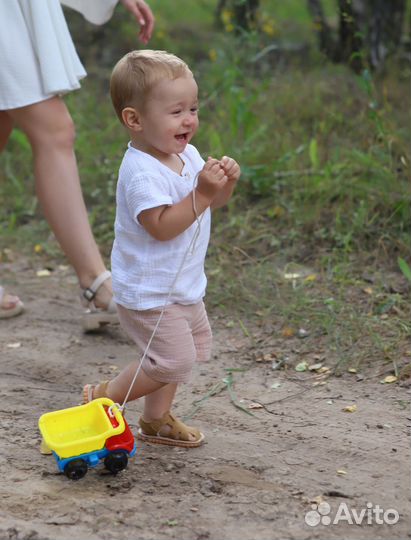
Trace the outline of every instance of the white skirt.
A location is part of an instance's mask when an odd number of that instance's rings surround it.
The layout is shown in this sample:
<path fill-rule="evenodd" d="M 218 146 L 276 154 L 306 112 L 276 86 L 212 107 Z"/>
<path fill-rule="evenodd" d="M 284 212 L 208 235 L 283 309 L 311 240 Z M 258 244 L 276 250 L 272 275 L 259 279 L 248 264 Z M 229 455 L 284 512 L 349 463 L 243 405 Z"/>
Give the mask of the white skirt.
<path fill-rule="evenodd" d="M 78 56 L 68 29 L 59 0 L 0 0 L 0 111 L 26 106 L 81 87 L 79 80 L 86 76 L 86 72 Z"/>

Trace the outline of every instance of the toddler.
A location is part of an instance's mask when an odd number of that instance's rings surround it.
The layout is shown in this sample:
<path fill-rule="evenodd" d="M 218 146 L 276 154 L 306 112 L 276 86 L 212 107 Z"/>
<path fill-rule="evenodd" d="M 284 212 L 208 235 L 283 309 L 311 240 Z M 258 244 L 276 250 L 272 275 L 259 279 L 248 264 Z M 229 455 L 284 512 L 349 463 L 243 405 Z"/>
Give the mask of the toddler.
<path fill-rule="evenodd" d="M 119 403 L 145 396 L 144 410 L 139 422 L 138 438 L 147 442 L 197 448 L 203 441 L 205 436 L 197 429 L 187 426 L 171 414 L 170 410 L 178 385 L 188 381 L 195 361 L 209 360 L 212 336 L 203 300 L 206 287 L 204 261 L 209 240 L 211 210 L 227 203 L 240 176 L 240 168 L 234 159 L 225 156 L 220 159 L 210 158 L 205 163 L 196 148 L 190 143 L 198 128 L 198 88 L 193 75 L 186 63 L 174 55 L 163 51 L 142 50 L 128 53 L 116 64 L 111 77 L 111 98 L 118 117 L 128 131 L 130 141 L 119 171 L 116 200 L 115 238 L 112 253 L 112 275 L 114 296 L 122 327 L 134 341 L 142 355 L 111 380 L 96 385 L 86 384 L 83 390 L 83 402 L 105 396 Z"/>

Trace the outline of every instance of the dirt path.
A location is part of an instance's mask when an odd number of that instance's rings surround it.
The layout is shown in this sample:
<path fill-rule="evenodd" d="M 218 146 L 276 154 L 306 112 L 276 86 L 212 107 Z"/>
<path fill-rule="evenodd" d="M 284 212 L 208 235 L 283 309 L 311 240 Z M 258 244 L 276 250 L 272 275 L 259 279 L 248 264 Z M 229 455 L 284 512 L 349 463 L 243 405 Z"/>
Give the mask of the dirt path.
<path fill-rule="evenodd" d="M 0 443 L 1 498 L 0 539 L 155 539 L 259 540 L 324 538 L 357 539 L 408 538 L 410 529 L 410 460 L 407 436 L 409 420 L 408 387 L 398 385 L 381 385 L 374 375 L 355 383 L 355 377 L 330 378 L 322 385 L 313 373 L 298 373 L 292 369 L 273 372 L 270 362 L 256 362 L 250 353 L 249 340 L 234 329 L 228 329 L 222 320 L 214 317 L 215 353 L 212 363 L 200 367 L 193 382 L 179 392 L 175 412 L 183 416 L 193 410 L 192 402 L 204 396 L 210 388 L 225 377 L 224 368 L 248 368 L 247 372 L 234 372 L 235 392 L 246 408 L 253 402 L 265 405 L 250 416 L 233 406 L 226 390 L 211 398 L 196 412 L 192 422 L 205 432 L 208 441 L 202 448 L 191 451 L 139 444 L 137 454 L 123 473 L 113 477 L 100 468 L 90 470 L 84 479 L 74 483 L 58 473 L 54 458 L 40 455 L 37 422 L 41 413 L 77 404 L 82 384 L 109 376 L 132 359 L 134 350 L 118 327 L 98 336 L 83 335 L 78 319 L 79 309 L 73 277 L 68 270 L 57 270 L 51 277 L 39 278 L 31 267 L 20 261 L 8 269 L 19 276 L 18 292 L 25 300 L 29 311 L 23 316 L 0 324 L 1 382 L 2 401 L 1 408 L 2 437 Z M 141 404 L 134 403 L 128 407 L 128 420 L 135 433 Z M 327 502 L 319 508 L 323 513 L 321 524 L 310 526 L 304 520 L 308 511 L 314 523 L 320 519 L 315 503 Z M 362 509 L 366 513 L 360 525 L 353 524 L 353 510 L 360 516 Z M 343 407 L 357 404 L 355 413 L 342 412 Z M 392 525 L 378 521 L 394 520 L 399 512 L 399 521 Z M 6 268 L 5 277 L 9 284 L 12 279 Z"/>

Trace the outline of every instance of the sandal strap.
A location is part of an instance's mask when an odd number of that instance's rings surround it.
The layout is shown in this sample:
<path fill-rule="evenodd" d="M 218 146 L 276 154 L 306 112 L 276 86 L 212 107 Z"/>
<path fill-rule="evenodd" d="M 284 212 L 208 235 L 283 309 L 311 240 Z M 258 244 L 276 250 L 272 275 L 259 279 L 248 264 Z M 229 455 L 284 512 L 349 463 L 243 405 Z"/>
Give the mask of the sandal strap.
<path fill-rule="evenodd" d="M 98 384 L 86 384 L 83 388 L 83 404 L 91 403 L 90 402 L 94 400 L 92 399 L 98 399 L 93 397 L 93 393 L 97 385 Z M 98 397 L 106 397 L 107 391 L 107 387 L 110 381 L 106 380 L 99 383 L 98 382 L 100 396 Z"/>
<path fill-rule="evenodd" d="M 97 292 L 100 287 L 105 281 L 111 277 L 111 272 L 107 270 L 106 270 L 97 277 L 89 287 L 85 288 L 82 292 L 83 297 L 89 302 L 91 302 L 95 297 Z"/>
<path fill-rule="evenodd" d="M 139 424 L 142 430 L 145 435 L 166 437 L 174 440 L 187 441 L 191 441 L 190 436 L 194 436 L 197 440 L 201 435 L 199 430 L 186 425 L 182 422 L 174 417 L 168 410 L 161 419 L 154 420 L 151 422 L 145 422 L 141 417 L 139 420 Z M 166 434 L 161 434 L 161 427 L 168 426 L 171 430 Z"/>

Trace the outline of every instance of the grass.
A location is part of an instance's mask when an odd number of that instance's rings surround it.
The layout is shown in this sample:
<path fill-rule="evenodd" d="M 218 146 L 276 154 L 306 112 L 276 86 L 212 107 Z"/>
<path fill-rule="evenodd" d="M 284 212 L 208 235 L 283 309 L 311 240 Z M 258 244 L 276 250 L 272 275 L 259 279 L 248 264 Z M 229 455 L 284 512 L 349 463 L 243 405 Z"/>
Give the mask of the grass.
<path fill-rule="evenodd" d="M 212 309 L 224 312 L 248 325 L 271 321 L 281 335 L 281 327 L 310 329 L 308 340 L 325 339 L 340 367 L 353 362 L 391 361 L 406 350 L 405 340 L 410 333 L 405 297 L 408 288 L 391 289 L 386 277 L 390 271 L 401 277 L 398 258 L 411 265 L 409 245 L 410 217 L 409 89 L 410 69 L 399 61 L 391 62 L 383 74 L 373 77 L 366 71 L 359 77 L 344 66 L 331 65 L 317 53 L 305 4 L 295 0 L 284 5 L 261 2 L 267 33 L 239 37 L 214 27 L 213 3 L 205 0 L 198 3 L 182 2 L 177 13 L 164 0 L 152 0 L 159 29 L 150 46 L 169 49 L 187 60 L 195 72 L 201 91 L 201 128 L 194 141 L 204 156 L 230 154 L 242 164 L 243 176 L 235 197 L 227 208 L 215 214 L 212 242 L 207 263 L 209 279 L 208 301 Z M 83 83 L 83 90 L 65 97 L 77 128 L 76 148 L 84 192 L 94 232 L 106 255 L 111 251 L 116 177 L 127 139 L 113 112 L 107 94 L 109 69 L 122 53 L 135 45 L 135 31 L 120 8 L 111 24 L 97 31 L 73 17 L 76 39 L 90 75 Z M 56 247 L 42 218 L 34 194 L 30 149 L 24 135 L 14 130 L 6 151 L 0 156 L 0 195 L 5 211 L 1 217 L 3 248 L 12 245 L 29 249 L 40 242 L 51 257 L 56 255 Z M 294 284 L 281 276 L 291 264 L 312 269 L 313 280 L 298 279 Z M 299 45 L 267 52 L 271 42 Z M 103 52 L 97 39 L 102 32 L 106 41 L 114 43 Z M 327 2 L 327 9 L 331 19 L 333 2 Z M 370 274 L 373 284 L 368 283 L 363 274 Z"/>

